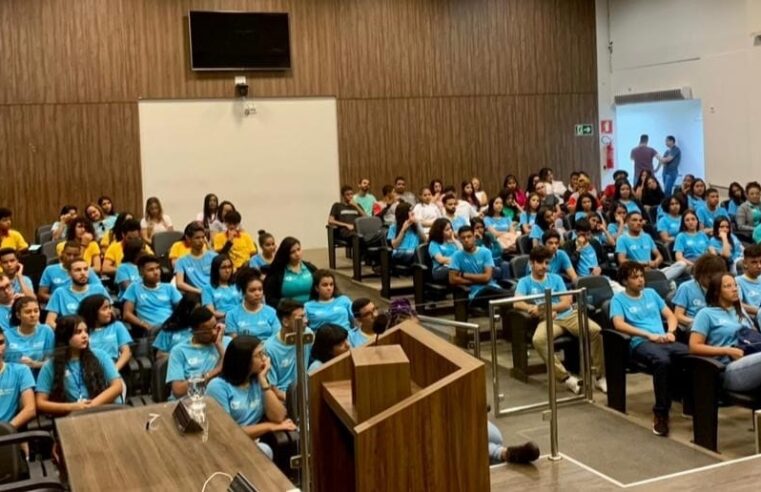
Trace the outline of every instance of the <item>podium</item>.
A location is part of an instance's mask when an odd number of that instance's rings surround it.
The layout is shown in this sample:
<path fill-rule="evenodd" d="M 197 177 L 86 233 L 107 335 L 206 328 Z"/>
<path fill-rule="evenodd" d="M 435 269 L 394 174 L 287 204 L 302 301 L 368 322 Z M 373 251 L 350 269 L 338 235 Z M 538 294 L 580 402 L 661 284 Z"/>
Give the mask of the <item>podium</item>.
<path fill-rule="evenodd" d="M 435 336 L 414 321 L 407 321 L 390 330 L 373 343 L 337 357 L 309 376 L 311 416 L 313 483 L 316 491 L 412 491 L 419 490 L 452 491 L 489 491 L 489 467 L 484 364 L 460 349 Z"/>

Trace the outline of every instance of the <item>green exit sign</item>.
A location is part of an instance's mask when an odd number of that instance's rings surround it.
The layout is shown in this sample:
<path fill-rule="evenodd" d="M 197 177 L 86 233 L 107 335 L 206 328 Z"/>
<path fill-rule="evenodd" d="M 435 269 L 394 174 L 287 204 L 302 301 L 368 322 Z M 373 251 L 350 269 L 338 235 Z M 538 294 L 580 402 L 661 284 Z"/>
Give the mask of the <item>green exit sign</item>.
<path fill-rule="evenodd" d="M 593 136 L 593 124 L 575 124 L 575 134 L 577 137 L 584 136 Z"/>

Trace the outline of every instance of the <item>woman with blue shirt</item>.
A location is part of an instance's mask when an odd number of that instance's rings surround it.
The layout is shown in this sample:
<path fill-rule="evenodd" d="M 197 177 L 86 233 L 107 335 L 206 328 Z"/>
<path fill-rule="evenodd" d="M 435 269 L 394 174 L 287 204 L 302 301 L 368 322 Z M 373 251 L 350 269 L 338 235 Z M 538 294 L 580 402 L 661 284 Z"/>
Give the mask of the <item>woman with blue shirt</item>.
<path fill-rule="evenodd" d="M 273 454 L 271 448 L 258 440 L 262 435 L 276 431 L 296 431 L 296 425 L 288 418 L 284 404 L 277 398 L 267 378 L 271 363 L 264 350 L 264 346 L 257 337 L 241 336 L 231 342 L 226 349 L 220 374 L 208 384 L 206 395 L 218 402 L 222 408 L 243 430 L 251 439 L 255 439 L 260 449 L 272 460 Z"/>
<path fill-rule="evenodd" d="M 625 222 L 628 212 L 626 207 L 618 202 L 614 202 L 609 213 L 607 228 L 608 232 L 615 242 L 627 229 Z"/>
<path fill-rule="evenodd" d="M 209 285 L 203 287 L 202 291 L 201 300 L 202 304 L 212 311 L 217 319 L 224 323 L 227 313 L 238 307 L 240 305 L 242 298 L 240 291 L 232 281 L 233 275 L 233 264 L 231 260 L 227 255 L 220 254 L 214 257 L 211 265 L 210 280 Z"/>
<path fill-rule="evenodd" d="M 459 244 L 455 241 L 453 229 L 448 219 L 441 218 L 434 221 L 429 233 L 429 238 L 428 251 L 433 265 L 432 272 L 431 271 L 434 281 L 448 283 L 448 266 L 452 255 L 459 250 Z"/>
<path fill-rule="evenodd" d="M 124 256 L 122 262 L 117 268 L 114 280 L 119 289 L 118 299 L 121 301 L 128 287 L 133 283 L 140 283 L 142 280 L 136 262 L 138 258 L 144 251 L 144 242 L 142 238 L 127 240 L 124 245 Z"/>
<path fill-rule="evenodd" d="M 597 211 L 599 207 L 597 200 L 591 193 L 584 193 L 578 197 L 578 206 L 574 215 L 574 221 L 585 219 L 593 215 L 598 215 Z"/>
<path fill-rule="evenodd" d="M 696 211 L 705 205 L 706 197 L 706 184 L 703 179 L 697 178 L 691 183 L 690 188 L 687 194 L 688 204 L 688 208 Z"/>
<path fill-rule="evenodd" d="M 328 270 L 320 269 L 313 274 L 314 282 L 310 299 L 304 306 L 309 325 L 312 330 L 317 331 L 323 326 L 330 324 L 340 326 L 347 332 L 351 329 L 353 322 L 351 311 L 351 301 L 346 295 L 341 295 L 335 283 L 335 276 Z"/>
<path fill-rule="evenodd" d="M 476 245 L 480 247 L 484 247 L 489 250 L 496 265 L 501 261 L 502 249 L 497 240 L 485 227 L 483 220 L 479 217 L 474 217 L 471 222 L 476 241 Z M 454 231 L 455 235 L 458 231 Z"/>
<path fill-rule="evenodd" d="M 308 368 L 308 372 L 310 373 L 318 369 L 324 364 L 336 357 L 350 350 L 348 339 L 348 332 L 339 326 L 331 324 L 325 324 L 316 332 L 311 354 L 311 361 Z"/>
<path fill-rule="evenodd" d="M 259 252 L 250 259 L 249 263 L 249 267 L 258 269 L 265 275 L 274 258 L 277 247 L 274 236 L 270 233 L 264 230 L 259 230 L 258 233 Z"/>
<path fill-rule="evenodd" d="M 746 201 L 746 197 L 744 188 L 737 182 L 732 182 L 729 186 L 728 192 L 729 198 L 727 202 L 727 211 L 729 216 L 733 218 L 737 215 L 737 211 L 740 206 Z"/>
<path fill-rule="evenodd" d="M 66 415 L 71 412 L 113 403 L 122 403 L 121 396 L 123 389 L 123 382 L 112 360 L 102 351 L 90 348 L 87 326 L 79 316 L 64 316 L 58 319 L 56 326 L 56 339 L 58 347 L 53 358 L 45 363 L 38 376 L 36 390 L 36 404 L 39 412 L 58 416 Z"/>
<path fill-rule="evenodd" d="M 542 207 L 537 215 L 535 222 L 528 237 L 532 239 L 532 247 L 543 246 L 543 237 L 544 233 L 555 227 L 555 213 L 554 209 L 547 207 Z"/>
<path fill-rule="evenodd" d="M 615 184 L 614 200 L 624 206 L 628 213 L 637 212 L 644 214 L 643 208 L 634 196 L 630 183 L 623 179 L 619 179 Z"/>
<path fill-rule="evenodd" d="M 243 269 L 238 272 L 236 284 L 239 291 L 243 296 L 243 301 L 229 311 L 226 317 L 225 334 L 232 336 L 247 335 L 256 336 L 263 340 L 278 332 L 281 326 L 274 308 L 264 303 L 264 286 L 259 270 Z"/>
<path fill-rule="evenodd" d="M 681 228 L 683 208 L 682 202 L 674 195 L 664 200 L 661 207 L 668 212 L 659 217 L 657 224 L 657 231 L 661 240 L 668 246 L 675 241 L 676 237 L 679 233 Z"/>
<path fill-rule="evenodd" d="M 715 220 L 713 226 L 713 234 L 709 242 L 709 250 L 712 254 L 720 256 L 726 260 L 730 268 L 730 273 L 737 274 L 737 263 L 742 259 L 743 253 L 743 246 L 741 242 L 731 231 L 731 223 L 729 219 L 725 217 L 720 217 Z"/>
<path fill-rule="evenodd" d="M 520 213 L 519 224 L 521 228 L 521 232 L 524 234 L 529 234 L 541 207 L 541 199 L 537 193 L 531 193 L 526 201 L 526 208 Z"/>
<path fill-rule="evenodd" d="M 157 349 L 156 359 L 167 358 L 173 347 L 188 341 L 192 338 L 192 330 L 190 326 L 190 315 L 194 309 L 198 306 L 197 300 L 191 297 L 183 297 L 174 309 L 171 315 L 163 324 L 160 330 L 153 340 L 153 348 Z"/>
<path fill-rule="evenodd" d="M 706 296 L 708 306 L 697 314 L 692 325 L 689 344 L 690 353 L 701 356 L 716 357 L 726 365 L 723 375 L 723 386 L 727 391 L 749 392 L 758 390 L 761 386 L 761 352 L 746 354 L 738 345 L 744 329 L 755 329 L 752 321 L 742 308 L 736 283 L 732 275 L 726 274 L 711 279 Z"/>
<path fill-rule="evenodd" d="M 489 202 L 487 210 L 484 218 L 485 228 L 496 237 L 500 244 L 503 250 L 514 250 L 517 237 L 514 227 L 512 217 L 507 217 L 503 215 L 504 205 L 502 198 L 499 196 L 492 198 Z"/>
<path fill-rule="evenodd" d="M 14 302 L 10 319 L 10 328 L 6 332 L 6 350 L 5 361 L 24 364 L 32 370 L 34 374 L 44 365 L 45 361 L 52 357 L 55 345 L 55 335 L 52 329 L 46 324 L 40 324 L 40 308 L 36 299 L 32 297 L 20 297 Z"/>
<path fill-rule="evenodd" d="M 120 321 L 115 320 L 110 300 L 103 295 L 94 295 L 83 300 L 79 307 L 78 314 L 86 323 L 90 331 L 90 346 L 107 354 L 116 366 L 117 370 L 121 371 L 128 363 L 132 355 L 130 345 L 133 341 L 125 325 Z"/>
<path fill-rule="evenodd" d="M 700 256 L 708 250 L 708 244 L 709 238 L 700 228 L 700 223 L 698 218 L 694 211 L 688 210 L 683 214 L 680 231 L 675 240 L 674 248 L 676 260 L 687 265 L 689 271 Z"/>
<path fill-rule="evenodd" d="M 309 298 L 313 283 L 312 275 L 317 268 L 310 263 L 302 260 L 302 252 L 300 240 L 290 236 L 283 239 L 276 252 L 267 275 L 264 280 L 264 288 L 266 303 L 275 308 L 281 299 L 286 298 L 294 299 L 301 303 L 306 302 Z"/>
<path fill-rule="evenodd" d="M 425 238 L 422 227 L 419 227 L 408 203 L 404 202 L 400 202 L 397 206 L 395 213 L 396 222 L 390 226 L 387 235 L 387 239 L 390 243 L 393 249 L 392 254 L 392 260 L 397 263 L 407 265 L 412 264 L 416 254 L 416 250 L 419 245 L 425 241 Z"/>
<path fill-rule="evenodd" d="M 36 414 L 34 392 L 35 381 L 32 373 L 27 365 L 5 361 L 7 346 L 6 334 L 0 329 L 0 422 L 7 422 L 17 429 L 21 428 L 34 418 Z"/>

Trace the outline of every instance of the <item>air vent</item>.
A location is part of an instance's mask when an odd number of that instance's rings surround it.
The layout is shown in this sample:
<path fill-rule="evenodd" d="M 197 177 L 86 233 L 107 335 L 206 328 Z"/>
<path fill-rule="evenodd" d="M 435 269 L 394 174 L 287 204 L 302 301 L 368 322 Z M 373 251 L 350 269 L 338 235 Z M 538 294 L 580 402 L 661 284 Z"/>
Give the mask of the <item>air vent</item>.
<path fill-rule="evenodd" d="M 684 88 L 641 93 L 637 93 L 620 95 L 615 96 L 614 100 L 616 105 L 621 105 L 641 103 L 656 102 L 676 100 L 683 100 L 692 99 L 692 92 L 690 87 L 682 87 Z"/>

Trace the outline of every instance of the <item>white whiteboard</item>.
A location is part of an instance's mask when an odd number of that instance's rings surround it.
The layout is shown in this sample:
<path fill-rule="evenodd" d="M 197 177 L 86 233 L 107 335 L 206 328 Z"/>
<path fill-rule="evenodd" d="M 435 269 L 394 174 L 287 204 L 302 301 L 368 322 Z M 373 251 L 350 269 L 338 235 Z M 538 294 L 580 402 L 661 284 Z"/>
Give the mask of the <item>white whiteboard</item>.
<path fill-rule="evenodd" d="M 288 234 L 300 239 L 304 248 L 326 247 L 325 227 L 330 207 L 339 197 L 338 149 L 336 103 L 334 98 L 253 99 L 258 114 L 244 117 L 242 103 L 231 100 L 139 101 L 139 111 L 143 197 L 158 196 L 177 230 L 181 230 L 201 212 L 204 196 L 210 192 L 233 203 L 243 216 L 243 226 L 256 241 L 256 231 L 263 228 L 274 234 L 278 242 Z"/>

